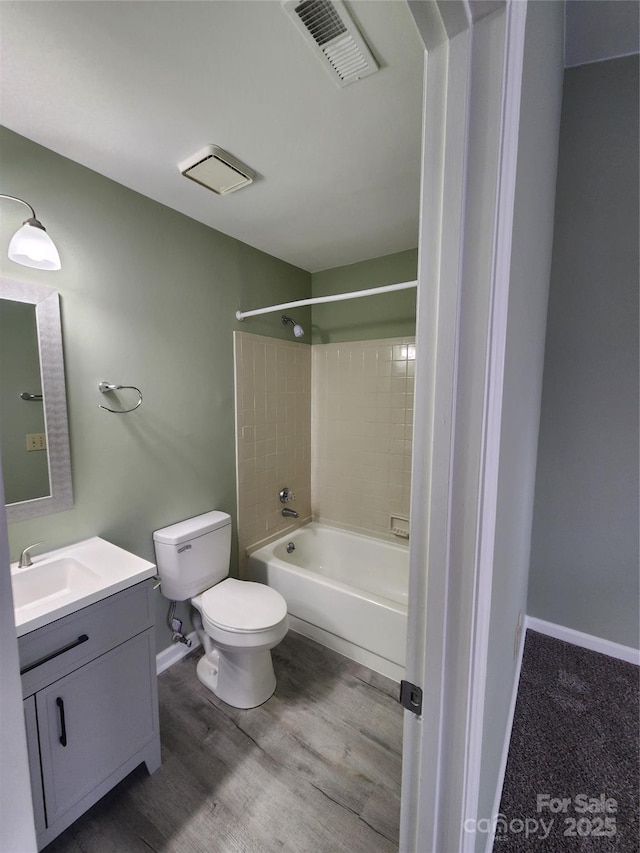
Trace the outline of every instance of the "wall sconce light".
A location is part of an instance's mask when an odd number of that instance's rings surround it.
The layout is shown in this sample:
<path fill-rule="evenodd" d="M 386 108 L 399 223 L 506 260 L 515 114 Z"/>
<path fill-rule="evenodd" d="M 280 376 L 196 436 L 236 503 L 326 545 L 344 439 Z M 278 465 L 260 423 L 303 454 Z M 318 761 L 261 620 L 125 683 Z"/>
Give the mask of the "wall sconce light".
<path fill-rule="evenodd" d="M 61 266 L 59 255 L 55 245 L 47 233 L 45 228 L 37 218 L 34 210 L 28 203 L 21 199 L 10 195 L 0 194 L 0 198 L 8 199 L 19 202 L 29 208 L 31 212 L 31 217 L 25 221 L 19 230 L 15 233 L 10 242 L 7 256 L 13 261 L 22 265 L 43 270 L 59 270 Z"/>

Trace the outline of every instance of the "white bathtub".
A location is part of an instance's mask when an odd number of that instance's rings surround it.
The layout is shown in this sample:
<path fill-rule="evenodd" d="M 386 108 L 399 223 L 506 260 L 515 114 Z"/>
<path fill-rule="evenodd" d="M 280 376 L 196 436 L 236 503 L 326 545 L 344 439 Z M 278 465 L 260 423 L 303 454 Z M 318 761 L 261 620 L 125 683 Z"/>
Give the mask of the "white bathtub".
<path fill-rule="evenodd" d="M 315 523 L 311 523 L 253 552 L 248 558 L 247 579 L 265 583 L 279 591 L 287 600 L 291 628 L 397 681 L 404 677 L 406 642 L 408 572 L 408 546 L 391 543 Z M 287 545 L 292 542 L 296 549 L 287 554 Z"/>

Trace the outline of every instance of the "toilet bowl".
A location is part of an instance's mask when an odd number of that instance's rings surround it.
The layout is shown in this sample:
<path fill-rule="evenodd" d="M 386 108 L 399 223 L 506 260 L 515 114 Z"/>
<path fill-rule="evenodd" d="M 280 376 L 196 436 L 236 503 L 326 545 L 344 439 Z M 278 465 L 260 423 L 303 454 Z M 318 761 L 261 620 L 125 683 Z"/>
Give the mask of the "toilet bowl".
<path fill-rule="evenodd" d="M 270 650 L 282 641 L 288 630 L 287 604 L 278 592 L 262 584 L 229 578 L 190 600 L 197 613 L 193 621 L 205 651 L 196 669 L 199 680 L 227 704 L 240 708 L 255 707 L 265 702 L 274 693 L 276 682 Z"/>
<path fill-rule="evenodd" d="M 284 638 L 288 630 L 287 603 L 278 592 L 263 584 L 228 578 L 231 538 L 231 518 L 225 513 L 213 511 L 154 532 L 156 559 L 163 595 L 175 601 L 189 599 L 194 609 L 192 621 L 204 648 L 204 655 L 198 663 L 196 670 L 197 678 L 220 699 L 233 707 L 250 708 L 264 703 L 274 692 L 276 684 L 270 650 Z"/>

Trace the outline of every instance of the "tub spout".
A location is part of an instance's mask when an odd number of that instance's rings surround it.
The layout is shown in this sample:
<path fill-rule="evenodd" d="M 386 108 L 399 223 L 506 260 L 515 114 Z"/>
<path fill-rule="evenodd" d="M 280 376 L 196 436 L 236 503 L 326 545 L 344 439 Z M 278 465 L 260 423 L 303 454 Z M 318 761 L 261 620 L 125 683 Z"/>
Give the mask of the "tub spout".
<path fill-rule="evenodd" d="M 291 508 L 286 507 L 282 509 L 282 514 L 284 517 L 299 518 L 299 513 Z"/>

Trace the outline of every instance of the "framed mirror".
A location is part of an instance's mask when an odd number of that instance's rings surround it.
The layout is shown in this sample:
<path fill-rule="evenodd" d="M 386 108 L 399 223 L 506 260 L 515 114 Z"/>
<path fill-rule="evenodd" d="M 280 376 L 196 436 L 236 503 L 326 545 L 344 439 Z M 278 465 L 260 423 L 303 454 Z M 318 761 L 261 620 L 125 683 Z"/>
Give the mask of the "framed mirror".
<path fill-rule="evenodd" d="M 17 282 L 2 278 L 0 282 L 0 447 L 7 505 L 7 518 L 10 523 L 69 509 L 73 504 L 64 368 L 58 292 L 45 286 Z"/>

